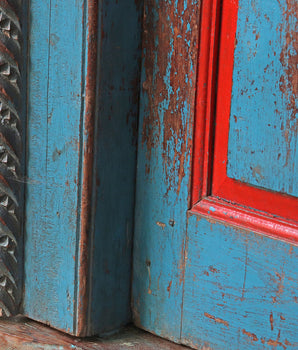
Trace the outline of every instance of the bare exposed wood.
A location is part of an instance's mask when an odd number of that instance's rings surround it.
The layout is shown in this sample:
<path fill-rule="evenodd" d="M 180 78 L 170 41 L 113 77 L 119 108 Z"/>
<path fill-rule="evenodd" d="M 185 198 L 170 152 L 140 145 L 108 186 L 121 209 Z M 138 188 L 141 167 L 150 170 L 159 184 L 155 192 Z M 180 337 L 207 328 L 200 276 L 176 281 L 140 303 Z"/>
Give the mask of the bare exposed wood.
<path fill-rule="evenodd" d="M 0 321 L 0 349 L 26 350 L 47 349 L 55 349 L 68 350 L 72 349 L 83 350 L 90 350 L 94 349 L 103 350 L 179 350 L 188 349 L 183 346 L 177 345 L 145 332 L 139 330 L 129 326 L 119 333 L 104 339 L 95 338 L 84 340 L 66 335 L 30 320 L 19 318 L 20 319 L 4 320 Z"/>

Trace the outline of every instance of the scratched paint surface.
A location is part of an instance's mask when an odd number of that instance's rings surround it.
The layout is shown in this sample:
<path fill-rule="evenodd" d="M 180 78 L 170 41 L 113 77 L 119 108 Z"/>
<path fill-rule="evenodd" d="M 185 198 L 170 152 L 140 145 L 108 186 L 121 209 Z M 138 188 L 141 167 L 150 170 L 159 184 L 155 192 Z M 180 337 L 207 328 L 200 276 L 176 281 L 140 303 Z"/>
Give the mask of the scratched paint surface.
<path fill-rule="evenodd" d="M 125 324 L 131 320 L 130 303 L 132 241 L 134 214 L 135 182 L 137 139 L 138 100 L 139 94 L 141 55 L 142 1 L 136 0 L 121 1 L 115 0 L 106 0 L 101 2 L 100 9 L 100 17 L 101 35 L 99 47 L 99 70 L 97 148 L 96 163 L 96 201 L 95 224 L 92 272 L 91 332 L 96 334 L 109 331 Z"/>
<path fill-rule="evenodd" d="M 227 173 L 229 177 L 260 187 L 292 195 L 298 197 L 298 183 L 297 179 L 298 163 L 297 141 L 298 121 L 297 115 L 298 105 L 298 76 L 297 72 L 298 56 L 298 43 L 297 39 L 298 23 L 298 4 L 296 0 L 240 0 L 238 17 L 234 66 L 230 126 Z"/>
<path fill-rule="evenodd" d="M 250 232 L 241 230 L 194 215 L 190 215 L 188 222 L 188 228 L 187 259 L 185 277 L 182 341 L 197 348 L 204 346 L 213 350 L 236 349 L 296 349 L 298 345 L 297 323 L 298 319 L 297 270 L 298 248 L 289 244 Z"/>
<path fill-rule="evenodd" d="M 83 34 L 83 1 L 41 1 L 32 0 L 30 8 L 30 41 L 29 92 L 27 176 L 28 180 L 26 198 L 25 284 L 24 313 L 34 319 L 48 323 L 57 328 L 73 332 L 76 302 L 77 221 L 78 193 L 80 156 L 79 151 L 82 100 Z"/>
<path fill-rule="evenodd" d="M 146 0 L 144 14 L 143 47 L 143 59 L 141 84 L 139 142 L 137 168 L 137 180 L 134 249 L 133 287 L 133 306 L 134 320 L 137 326 L 150 330 L 159 335 L 176 340 L 180 338 L 182 298 L 184 240 L 186 229 L 185 214 L 189 204 L 189 194 L 188 187 L 190 175 L 191 145 L 196 77 L 196 68 L 199 9 L 199 2 L 194 0 L 172 1 Z"/>

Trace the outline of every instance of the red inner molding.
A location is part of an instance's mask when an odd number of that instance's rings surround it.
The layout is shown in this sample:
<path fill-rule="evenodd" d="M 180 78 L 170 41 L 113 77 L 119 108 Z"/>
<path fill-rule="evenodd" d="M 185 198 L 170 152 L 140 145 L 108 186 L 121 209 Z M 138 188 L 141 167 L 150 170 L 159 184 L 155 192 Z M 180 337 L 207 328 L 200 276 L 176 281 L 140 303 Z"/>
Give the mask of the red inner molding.
<path fill-rule="evenodd" d="M 210 216 L 216 219 L 225 221 L 230 224 L 243 227 L 268 235 L 292 241 L 298 241 L 298 199 L 291 196 L 255 187 L 228 177 L 226 168 L 228 149 L 229 124 L 232 89 L 233 63 L 237 22 L 238 0 L 202 0 L 202 22 L 200 36 L 200 49 L 198 70 L 194 148 L 193 160 L 192 211 Z"/>

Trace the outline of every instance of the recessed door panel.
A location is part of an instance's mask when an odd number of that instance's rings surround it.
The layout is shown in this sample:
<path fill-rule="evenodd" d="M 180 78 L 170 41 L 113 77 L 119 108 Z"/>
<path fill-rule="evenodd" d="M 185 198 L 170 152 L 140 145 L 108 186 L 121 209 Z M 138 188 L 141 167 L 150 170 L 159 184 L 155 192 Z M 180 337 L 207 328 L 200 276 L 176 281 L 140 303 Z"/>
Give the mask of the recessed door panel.
<path fill-rule="evenodd" d="M 298 82 L 297 71 L 298 56 L 297 51 L 297 3 L 284 0 L 261 1 L 257 0 L 240 0 L 239 5 L 234 57 L 233 85 L 232 89 L 230 119 L 227 172 L 228 177 L 256 186 L 270 190 L 297 196 L 298 192 L 297 170 L 298 164 L 297 141 Z"/>

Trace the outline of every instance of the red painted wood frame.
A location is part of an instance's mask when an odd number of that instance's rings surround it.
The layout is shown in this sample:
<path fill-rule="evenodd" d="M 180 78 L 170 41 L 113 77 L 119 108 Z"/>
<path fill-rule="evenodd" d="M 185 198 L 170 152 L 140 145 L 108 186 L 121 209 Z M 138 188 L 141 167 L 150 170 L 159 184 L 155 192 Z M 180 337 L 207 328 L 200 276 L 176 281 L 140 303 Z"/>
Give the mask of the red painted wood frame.
<path fill-rule="evenodd" d="M 298 243 L 298 200 L 294 197 L 254 187 L 228 177 L 226 168 L 227 162 L 230 111 L 232 88 L 233 62 L 237 24 L 238 0 L 202 0 L 201 24 L 198 72 L 195 129 L 193 163 L 192 200 L 192 211 L 224 221 L 232 225 L 244 227 L 264 234 Z"/>

